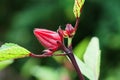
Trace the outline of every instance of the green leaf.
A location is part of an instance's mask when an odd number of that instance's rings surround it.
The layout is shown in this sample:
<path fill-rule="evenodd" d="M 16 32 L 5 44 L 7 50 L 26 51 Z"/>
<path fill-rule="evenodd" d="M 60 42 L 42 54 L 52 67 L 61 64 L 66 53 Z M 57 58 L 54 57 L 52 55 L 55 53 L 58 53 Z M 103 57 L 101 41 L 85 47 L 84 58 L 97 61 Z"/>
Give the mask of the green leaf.
<path fill-rule="evenodd" d="M 83 60 L 83 56 L 86 49 L 90 40 L 89 38 L 87 38 L 83 39 L 74 49 L 74 52 L 79 59 Z"/>
<path fill-rule="evenodd" d="M 39 65 L 40 61 L 38 60 L 35 59 L 37 58 L 30 58 L 30 59 L 26 61 L 26 62 L 22 67 L 21 71 L 21 75 L 28 78 L 29 77 L 31 76 L 31 70 L 34 69 L 35 66 Z"/>
<path fill-rule="evenodd" d="M 79 59 L 79 57 L 75 55 L 75 57 L 80 69 L 81 69 L 82 74 L 86 76 L 88 79 L 93 80 L 98 80 L 100 71 L 100 52 L 99 45 L 99 41 L 97 37 L 93 37 L 89 43 L 87 48 L 84 54 L 83 55 L 83 61 L 84 61 L 83 63 L 81 59 Z M 76 52 L 79 53 L 79 52 L 80 51 Z"/>
<path fill-rule="evenodd" d="M 4 60 L 6 61 L 1 61 L 0 64 L 0 70 L 4 69 L 4 68 L 13 63 L 13 60 Z"/>
<path fill-rule="evenodd" d="M 53 68 L 45 66 L 38 66 L 36 65 L 35 67 L 31 69 L 31 72 L 30 72 L 32 76 L 33 76 L 38 80 L 68 80 L 69 78 L 67 70 L 64 68 L 60 68 L 55 71 Z"/>
<path fill-rule="evenodd" d="M 74 55 L 78 65 L 83 75 L 85 75 L 88 79 L 93 80 L 94 80 L 94 76 L 93 72 L 87 65 L 87 63 L 86 65 L 83 61 L 82 63 L 82 59 L 81 61 L 76 55 Z"/>
<path fill-rule="evenodd" d="M 83 5 L 85 1 L 86 0 L 75 0 L 73 11 L 76 18 L 80 17 L 81 12 Z"/>
<path fill-rule="evenodd" d="M 91 69 L 94 75 L 94 80 L 98 80 L 100 69 L 100 52 L 99 45 L 99 41 L 97 37 L 93 37 L 90 42 L 84 55 L 84 61 L 87 66 Z"/>
<path fill-rule="evenodd" d="M 42 67 L 36 66 L 35 68 L 34 66 L 34 70 L 33 68 L 31 72 L 32 74 L 34 76 L 39 80 L 59 80 L 58 74 L 52 69 L 48 67 Z M 47 77 L 44 76 L 47 75 Z M 37 71 L 36 72 L 36 70 L 37 70 Z"/>
<path fill-rule="evenodd" d="M 16 44 L 10 43 L 7 43 L 3 44 L 0 48 L 0 61 L 11 59 L 13 59 L 25 57 L 29 56 L 30 51 L 29 51 L 22 47 Z"/>

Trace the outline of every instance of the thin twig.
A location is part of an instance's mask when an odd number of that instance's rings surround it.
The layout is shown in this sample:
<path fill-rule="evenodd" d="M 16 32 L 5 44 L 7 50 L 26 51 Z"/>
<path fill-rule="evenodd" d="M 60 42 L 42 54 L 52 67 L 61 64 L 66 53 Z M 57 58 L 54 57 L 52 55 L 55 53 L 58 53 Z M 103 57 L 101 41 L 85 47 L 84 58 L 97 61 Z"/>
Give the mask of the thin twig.
<path fill-rule="evenodd" d="M 39 55 L 32 53 L 31 52 L 29 56 L 38 58 L 42 58 L 54 56 L 65 56 L 66 54 L 65 53 L 57 54 L 48 55 L 44 54 Z"/>
<path fill-rule="evenodd" d="M 79 24 L 79 18 L 80 17 L 76 18 L 76 23 L 74 27 L 75 29 L 75 33 L 77 29 Z"/>

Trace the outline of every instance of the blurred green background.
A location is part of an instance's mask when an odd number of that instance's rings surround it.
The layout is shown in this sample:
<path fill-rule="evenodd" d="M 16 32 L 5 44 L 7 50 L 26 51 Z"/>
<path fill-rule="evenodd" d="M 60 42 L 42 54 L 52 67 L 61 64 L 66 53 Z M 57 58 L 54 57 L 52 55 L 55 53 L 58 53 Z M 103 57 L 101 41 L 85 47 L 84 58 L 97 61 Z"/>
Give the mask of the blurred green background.
<path fill-rule="evenodd" d="M 73 26 L 75 24 L 75 20 L 74 15 L 72 10 L 73 8 L 74 0 L 0 0 L 0 46 L 4 43 L 9 42 L 16 43 L 26 48 L 32 52 L 38 54 L 44 49 L 39 43 L 33 34 L 33 33 L 34 28 L 44 28 L 52 30 L 57 30 L 59 25 L 61 25 L 64 30 L 66 24 L 70 22 Z M 101 58 L 101 63 L 100 80 L 119 80 L 120 78 L 120 0 L 86 0 L 83 9 L 80 20 L 80 24 L 77 32 L 73 40 L 73 48 L 85 38 L 87 37 L 90 38 L 94 36 L 97 36 L 100 40 L 100 47 L 102 51 Z M 17 59 L 8 67 L 3 70 L 0 71 L 0 80 L 59 80 L 78 80 L 78 78 L 76 72 L 74 71 L 72 66 L 65 60 L 67 59 L 62 57 L 57 58 L 51 57 L 49 58 L 44 58 L 40 59 L 30 58 Z M 60 59 L 62 60 L 57 60 Z"/>

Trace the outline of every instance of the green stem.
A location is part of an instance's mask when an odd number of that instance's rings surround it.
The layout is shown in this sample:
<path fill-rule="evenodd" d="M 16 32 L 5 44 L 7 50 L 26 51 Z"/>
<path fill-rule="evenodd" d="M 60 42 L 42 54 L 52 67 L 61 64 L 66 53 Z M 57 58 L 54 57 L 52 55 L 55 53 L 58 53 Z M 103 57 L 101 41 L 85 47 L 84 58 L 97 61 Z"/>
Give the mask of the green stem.
<path fill-rule="evenodd" d="M 68 47 L 72 45 L 71 42 L 72 44 L 72 38 L 68 38 Z"/>

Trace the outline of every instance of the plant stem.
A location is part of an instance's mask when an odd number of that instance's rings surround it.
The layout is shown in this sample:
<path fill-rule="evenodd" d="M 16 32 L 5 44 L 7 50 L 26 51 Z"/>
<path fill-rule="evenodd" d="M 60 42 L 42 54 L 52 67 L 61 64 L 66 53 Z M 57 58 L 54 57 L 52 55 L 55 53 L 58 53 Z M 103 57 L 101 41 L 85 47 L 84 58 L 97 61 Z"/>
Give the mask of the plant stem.
<path fill-rule="evenodd" d="M 79 68 L 74 56 L 72 51 L 68 54 L 67 55 L 71 61 L 78 75 L 80 80 L 84 80 L 84 78 L 80 70 L 80 68 Z"/>
<path fill-rule="evenodd" d="M 76 22 L 74 27 L 76 32 L 77 29 L 79 24 L 79 18 L 76 18 Z"/>
<path fill-rule="evenodd" d="M 67 47 L 65 45 L 60 43 L 59 41 L 58 44 L 61 44 L 61 50 L 63 50 L 69 58 L 71 61 L 79 77 L 79 80 L 84 80 L 84 78 L 80 70 L 80 68 L 79 68 L 74 56 L 73 53 L 71 45 L 70 44 L 69 48 L 65 48 Z"/>
<path fill-rule="evenodd" d="M 67 48 L 63 45 L 62 49 L 67 55 L 71 61 L 79 77 L 79 80 L 84 80 L 84 78 L 80 70 L 80 68 L 79 68 L 77 63 L 73 54 L 73 51 L 71 49 Z"/>
<path fill-rule="evenodd" d="M 67 54 L 60 53 L 62 54 L 57 54 L 47 55 L 43 54 L 39 55 L 32 53 L 31 52 L 29 56 L 37 58 L 41 58 L 54 56 L 65 56 Z"/>
<path fill-rule="evenodd" d="M 69 48 L 72 44 L 71 45 L 72 41 L 72 38 L 68 38 L 68 46 Z"/>

